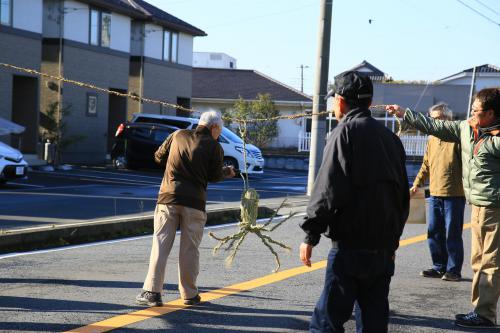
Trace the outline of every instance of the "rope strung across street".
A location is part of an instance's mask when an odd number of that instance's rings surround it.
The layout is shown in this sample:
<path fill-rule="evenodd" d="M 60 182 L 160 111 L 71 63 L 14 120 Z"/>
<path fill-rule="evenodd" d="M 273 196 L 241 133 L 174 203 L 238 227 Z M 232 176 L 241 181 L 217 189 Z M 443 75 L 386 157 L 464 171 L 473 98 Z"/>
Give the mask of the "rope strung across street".
<path fill-rule="evenodd" d="M 90 89 L 108 94 L 132 99 L 132 100 L 145 103 L 156 104 L 192 113 L 197 112 L 195 109 L 187 108 L 180 105 L 169 103 L 164 101 L 141 97 L 135 94 L 129 93 L 123 93 L 96 86 L 92 84 L 69 79 L 62 77 L 41 72 L 33 69 L 21 67 L 5 63 L 0 63 L 0 67 L 1 67 L 29 74 L 47 78 L 61 82 L 67 83 L 76 86 Z M 327 115 L 333 113 L 330 111 L 322 111 L 317 113 L 302 113 L 290 115 L 277 116 L 268 118 L 240 119 L 240 118 L 223 117 L 224 120 L 239 123 L 254 123 L 281 120 L 290 120 L 307 117 Z M 382 104 L 380 105 L 374 105 L 369 108 L 371 109 L 385 109 L 386 105 Z M 400 120 L 395 117 L 399 127 L 398 135 L 400 134 L 401 130 Z"/>

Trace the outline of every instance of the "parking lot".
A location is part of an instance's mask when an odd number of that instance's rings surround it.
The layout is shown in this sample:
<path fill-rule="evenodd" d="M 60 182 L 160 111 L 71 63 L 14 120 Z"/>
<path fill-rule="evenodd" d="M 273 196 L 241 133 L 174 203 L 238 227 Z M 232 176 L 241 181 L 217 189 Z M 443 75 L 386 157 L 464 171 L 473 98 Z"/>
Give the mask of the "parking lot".
<path fill-rule="evenodd" d="M 126 215 L 150 213 L 154 210 L 160 183 L 163 175 L 162 170 L 141 170 L 137 171 L 119 170 L 107 167 L 90 167 L 80 166 L 68 171 L 47 172 L 34 170 L 29 173 L 29 178 L 8 183 L 0 188 L 0 229 L 16 229 L 79 222 Z M 257 189 L 262 199 L 301 195 L 306 192 L 307 176 L 306 172 L 266 170 L 264 174 L 250 177 L 250 186 Z M 233 207 L 239 204 L 244 181 L 240 178 L 233 178 L 208 186 L 208 206 L 213 205 Z"/>

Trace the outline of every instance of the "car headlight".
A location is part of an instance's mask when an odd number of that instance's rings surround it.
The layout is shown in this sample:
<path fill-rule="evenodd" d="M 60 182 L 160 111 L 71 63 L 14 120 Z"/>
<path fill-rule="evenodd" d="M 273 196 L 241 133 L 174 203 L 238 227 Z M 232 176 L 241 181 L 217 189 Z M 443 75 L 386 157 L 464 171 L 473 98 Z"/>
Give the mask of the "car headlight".
<path fill-rule="evenodd" d="M 255 156 L 252 151 L 251 151 L 247 149 L 245 149 L 247 157 L 250 157 L 255 158 Z M 243 154 L 243 147 L 241 146 L 235 146 L 235 148 L 239 153 Z"/>

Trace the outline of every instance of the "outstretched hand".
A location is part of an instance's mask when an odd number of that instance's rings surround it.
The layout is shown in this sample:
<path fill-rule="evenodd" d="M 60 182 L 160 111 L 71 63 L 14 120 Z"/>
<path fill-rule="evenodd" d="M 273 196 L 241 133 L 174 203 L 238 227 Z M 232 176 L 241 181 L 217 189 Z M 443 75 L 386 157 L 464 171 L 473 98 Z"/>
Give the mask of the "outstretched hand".
<path fill-rule="evenodd" d="M 403 117 L 405 113 L 405 109 L 404 109 L 400 106 L 396 104 L 392 104 L 394 105 L 388 105 L 386 106 L 386 110 L 389 114 L 397 116 L 399 118 L 403 118 Z"/>

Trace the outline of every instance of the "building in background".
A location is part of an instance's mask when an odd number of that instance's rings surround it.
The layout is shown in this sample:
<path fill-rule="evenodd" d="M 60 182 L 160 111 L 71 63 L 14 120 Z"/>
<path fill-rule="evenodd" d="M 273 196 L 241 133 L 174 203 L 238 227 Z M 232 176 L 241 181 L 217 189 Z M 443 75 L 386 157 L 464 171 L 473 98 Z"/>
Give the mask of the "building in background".
<path fill-rule="evenodd" d="M 255 100 L 258 94 L 269 94 L 282 116 L 304 113 L 312 109 L 312 98 L 305 94 L 265 75 L 255 70 L 204 68 L 193 68 L 193 84 L 192 101 L 193 107 L 199 113 L 209 110 L 230 111 L 235 103 L 240 97 L 246 100 Z M 304 129 L 306 125 L 305 117 L 296 119 L 286 119 L 278 121 L 279 135 L 270 143 L 269 147 L 278 148 L 297 148 L 298 142 L 298 132 Z"/>
<path fill-rule="evenodd" d="M 190 107 L 192 83 L 193 39 L 197 36 L 206 36 L 203 31 L 141 0 L 2 0 L 0 15 L 0 62 L 41 71 L 45 73 L 87 83 L 121 93 L 126 93 Z M 26 127 L 21 149 L 25 153 L 36 153 L 38 144 L 44 139 L 40 134 L 49 120 L 48 111 L 51 105 L 58 103 L 70 111 L 66 114 L 57 112 L 65 124 L 67 137 L 77 137 L 81 138 L 65 149 L 62 162 L 87 163 L 105 162 L 118 124 L 129 118 L 132 113 L 144 112 L 177 114 L 175 109 L 162 108 L 157 104 L 146 104 L 91 89 L 64 83 L 60 85 L 57 79 L 35 77 L 0 67 L 0 116 Z"/>
<path fill-rule="evenodd" d="M 33 69 L 40 71 L 42 50 L 42 36 L 43 26 L 42 22 L 43 0 L 38 0 L 2 0 L 0 8 L 0 62 Z M 27 158 L 31 156 L 36 156 L 37 149 L 40 88 L 40 77 L 0 67 L 0 117 L 4 118 L 27 128 L 21 137 L 21 141 L 15 140 L 9 136 L 0 136 L 1 140 L 21 149 Z"/>
<path fill-rule="evenodd" d="M 495 66 L 490 64 L 486 64 L 475 67 L 475 78 L 474 91 L 476 92 L 484 88 L 499 87 L 500 85 L 500 67 Z M 461 85 L 470 86 L 472 83 L 472 79 L 474 71 L 474 67 L 462 71 L 453 75 L 443 78 L 438 81 L 444 84 L 455 85 Z"/>
<path fill-rule="evenodd" d="M 234 58 L 224 53 L 208 52 L 194 52 L 193 57 L 193 67 L 206 68 L 232 69 L 237 69 L 237 60 Z"/>

